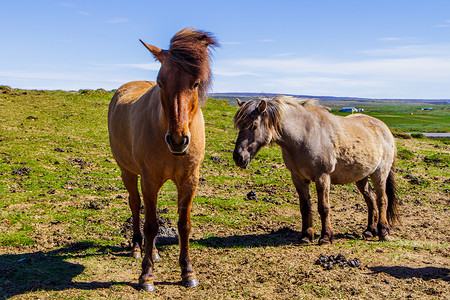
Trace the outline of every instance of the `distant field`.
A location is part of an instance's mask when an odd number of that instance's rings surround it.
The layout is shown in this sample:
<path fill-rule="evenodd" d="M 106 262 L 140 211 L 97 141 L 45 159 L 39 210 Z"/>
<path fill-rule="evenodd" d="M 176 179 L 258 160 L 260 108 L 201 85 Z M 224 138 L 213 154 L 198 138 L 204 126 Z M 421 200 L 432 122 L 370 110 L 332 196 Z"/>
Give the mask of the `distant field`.
<path fill-rule="evenodd" d="M 428 110 L 422 111 L 423 106 L 412 105 L 404 106 L 379 106 L 375 107 L 361 105 L 357 107 L 365 108 L 363 113 L 377 118 L 383 121 L 391 128 L 401 130 L 407 132 L 450 132 L 450 105 L 432 105 L 433 110 Z M 346 115 L 349 113 L 341 113 L 337 111 L 341 108 L 339 107 L 333 107 L 333 112 L 340 115 Z"/>
<path fill-rule="evenodd" d="M 334 100 L 332 101 L 319 99 L 320 103 L 330 108 L 333 113 L 340 115 L 348 115 L 348 113 L 340 113 L 339 110 L 343 107 L 353 106 L 364 109 L 364 113 L 380 119 L 387 124 L 390 128 L 407 132 L 450 132 L 450 104 L 446 104 L 442 101 L 382 100 L 375 100 L 369 99 L 359 100 L 355 99 L 347 100 Z M 228 101 L 231 105 L 236 105 L 236 96 L 218 95 L 215 99 L 223 99 Z M 246 95 L 237 95 L 243 102 L 255 97 Z M 421 110 L 424 108 L 434 108 L 431 110 Z"/>

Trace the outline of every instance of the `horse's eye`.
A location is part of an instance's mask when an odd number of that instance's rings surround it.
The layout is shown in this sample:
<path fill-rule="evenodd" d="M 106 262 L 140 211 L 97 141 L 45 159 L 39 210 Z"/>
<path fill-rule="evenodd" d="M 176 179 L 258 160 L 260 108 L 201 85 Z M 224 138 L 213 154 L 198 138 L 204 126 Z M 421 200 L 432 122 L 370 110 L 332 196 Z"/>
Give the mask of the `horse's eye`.
<path fill-rule="evenodd" d="M 199 83 L 197 82 L 193 85 L 193 89 L 195 89 L 199 87 Z"/>
<path fill-rule="evenodd" d="M 157 83 L 158 87 L 162 89 L 163 87 L 162 83 L 158 81 Z"/>

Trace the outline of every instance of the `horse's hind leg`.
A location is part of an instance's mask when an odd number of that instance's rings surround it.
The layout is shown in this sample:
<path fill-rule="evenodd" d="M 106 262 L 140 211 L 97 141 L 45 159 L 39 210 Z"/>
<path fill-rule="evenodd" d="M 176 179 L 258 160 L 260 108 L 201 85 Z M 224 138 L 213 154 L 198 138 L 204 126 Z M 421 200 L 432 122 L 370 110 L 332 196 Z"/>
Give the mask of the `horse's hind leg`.
<path fill-rule="evenodd" d="M 132 256 L 135 258 L 141 258 L 141 249 L 143 240 L 140 228 L 140 210 L 141 202 L 139 193 L 137 185 L 138 177 L 137 175 L 126 170 L 122 168 L 122 173 L 121 177 L 126 188 L 129 193 L 129 205 L 132 212 L 133 232 L 132 245 Z"/>
<path fill-rule="evenodd" d="M 378 234 L 379 240 L 383 240 L 386 241 L 390 240 L 389 235 L 390 228 L 387 219 L 387 214 L 388 200 L 386 192 L 386 185 L 387 175 L 383 176 L 380 172 L 376 172 L 370 176 L 374 187 L 377 199 L 377 203 L 378 211 L 379 215 L 377 228 L 378 230 Z"/>
<path fill-rule="evenodd" d="M 376 195 L 371 186 L 369 182 L 367 177 L 355 183 L 357 187 L 363 196 L 368 208 L 368 224 L 367 228 L 363 233 L 364 238 L 371 238 L 377 236 L 377 224 L 378 216 L 376 200 Z"/>

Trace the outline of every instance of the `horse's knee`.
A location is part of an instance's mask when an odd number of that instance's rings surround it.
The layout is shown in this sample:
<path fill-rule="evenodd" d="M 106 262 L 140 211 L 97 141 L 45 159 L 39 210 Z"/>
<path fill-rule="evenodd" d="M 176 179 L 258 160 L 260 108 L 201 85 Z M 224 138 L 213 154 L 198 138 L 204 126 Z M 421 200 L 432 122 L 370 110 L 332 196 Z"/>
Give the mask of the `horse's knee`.
<path fill-rule="evenodd" d="M 321 217 L 327 217 L 329 215 L 330 211 L 330 206 L 328 205 L 319 205 L 319 206 L 318 210 Z"/>

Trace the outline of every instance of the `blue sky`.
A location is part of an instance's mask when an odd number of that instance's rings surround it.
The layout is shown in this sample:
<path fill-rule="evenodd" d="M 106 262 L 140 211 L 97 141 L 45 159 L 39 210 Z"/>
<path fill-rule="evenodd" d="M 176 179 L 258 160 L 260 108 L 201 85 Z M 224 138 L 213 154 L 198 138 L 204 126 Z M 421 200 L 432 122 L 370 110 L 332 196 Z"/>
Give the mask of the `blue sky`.
<path fill-rule="evenodd" d="M 167 48 L 171 37 L 183 27 L 192 27 L 212 32 L 222 45 L 213 51 L 213 86 L 210 92 L 239 92 L 278 93 L 379 98 L 409 98 L 450 99 L 450 0 L 360 0 L 234 1 L 197 1 L 69 0 L 57 1 L 42 0 L 2 1 L 0 22 L 2 32 L 0 42 L 0 84 L 22 89 L 55 89 L 70 90 L 103 88 L 109 90 L 117 88 L 122 84 L 134 80 L 155 80 L 160 65 L 140 43 L 139 39 L 162 48 Z"/>

